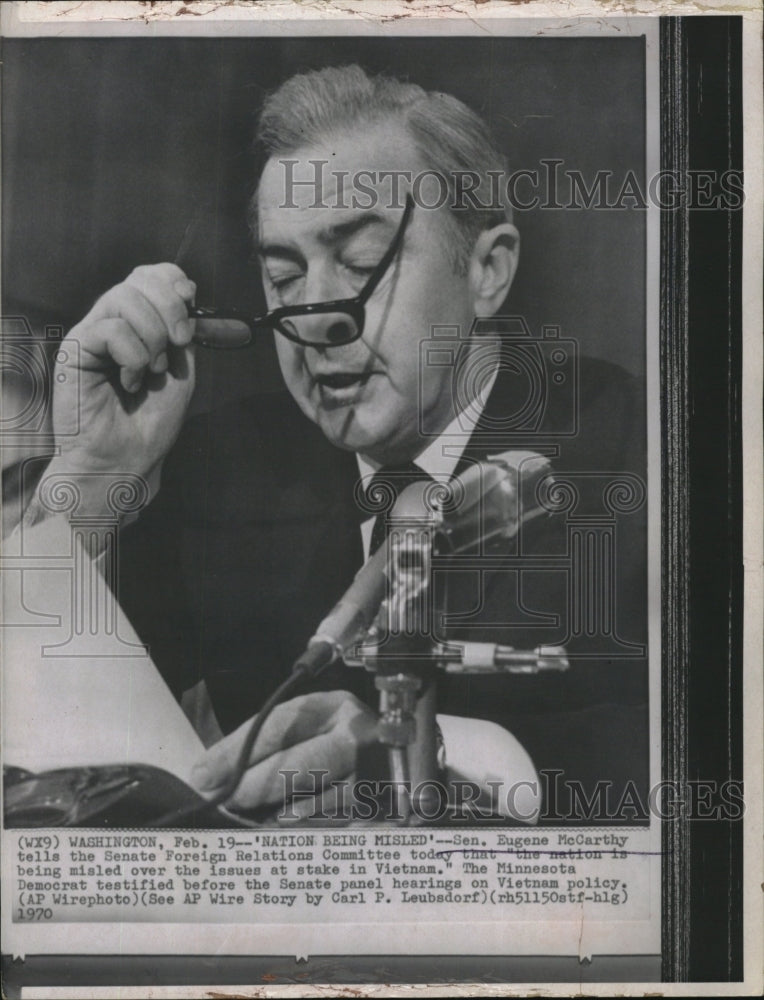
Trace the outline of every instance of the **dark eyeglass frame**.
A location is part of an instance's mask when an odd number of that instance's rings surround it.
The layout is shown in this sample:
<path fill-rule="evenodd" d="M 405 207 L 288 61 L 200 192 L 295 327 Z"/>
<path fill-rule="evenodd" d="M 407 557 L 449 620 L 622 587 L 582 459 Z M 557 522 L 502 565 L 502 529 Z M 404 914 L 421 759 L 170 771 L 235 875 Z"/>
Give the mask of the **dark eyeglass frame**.
<path fill-rule="evenodd" d="M 261 316 L 253 317 L 234 309 L 188 306 L 188 314 L 190 318 L 214 320 L 236 320 L 249 327 L 250 339 L 243 343 L 227 345 L 206 341 L 198 336 L 195 341 L 208 349 L 235 350 L 251 346 L 257 332 L 269 329 L 274 329 L 292 342 L 305 346 L 340 346 L 353 342 L 362 336 L 365 322 L 365 305 L 378 286 L 399 250 L 415 203 L 410 192 L 406 197 L 404 212 L 393 240 L 358 295 L 353 297 L 322 302 L 278 307 Z M 345 338 L 334 339 L 327 343 L 304 339 L 282 324 L 284 320 L 296 316 L 325 314 L 326 313 L 345 313 L 351 317 L 356 328 L 352 335 Z"/>

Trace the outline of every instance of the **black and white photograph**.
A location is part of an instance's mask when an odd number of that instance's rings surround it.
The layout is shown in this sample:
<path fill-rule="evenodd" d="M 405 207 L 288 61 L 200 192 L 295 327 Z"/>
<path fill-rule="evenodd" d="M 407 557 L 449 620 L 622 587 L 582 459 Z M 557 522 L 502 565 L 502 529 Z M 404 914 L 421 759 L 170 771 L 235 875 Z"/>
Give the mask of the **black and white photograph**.
<path fill-rule="evenodd" d="M 524 983 L 629 985 L 686 981 L 755 984 L 762 960 L 743 951 L 743 825 L 760 816 L 761 734 L 750 739 L 754 768 L 743 781 L 742 245 L 752 175 L 742 170 L 743 18 L 501 19 L 489 3 L 491 18 L 309 20 L 191 18 L 153 21 L 130 14 L 61 27 L 36 4 L 17 4 L 2 33 L 3 976 L 9 996 L 65 996 L 55 988 L 160 990 L 169 998 L 202 984 Z M 51 956 L 84 961 L 75 980 Z"/>

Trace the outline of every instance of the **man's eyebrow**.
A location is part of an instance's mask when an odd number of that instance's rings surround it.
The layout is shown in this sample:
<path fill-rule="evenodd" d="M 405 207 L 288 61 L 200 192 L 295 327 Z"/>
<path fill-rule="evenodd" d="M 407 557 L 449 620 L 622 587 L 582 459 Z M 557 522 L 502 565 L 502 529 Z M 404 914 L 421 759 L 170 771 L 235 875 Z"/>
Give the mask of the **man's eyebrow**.
<path fill-rule="evenodd" d="M 385 226 L 385 218 L 376 212 L 366 211 L 362 213 L 344 221 L 330 225 L 325 231 L 318 234 L 319 241 L 328 243 L 338 239 L 346 239 L 364 229 L 377 225 Z"/>
<path fill-rule="evenodd" d="M 302 254 L 294 248 L 284 244 L 274 243 L 258 243 L 255 246 L 255 253 L 258 258 L 263 258 L 267 256 L 280 258 L 289 260 L 299 264 L 304 263 L 304 258 Z"/>
<path fill-rule="evenodd" d="M 327 245 L 332 243 L 339 239 L 347 239 L 360 231 L 377 225 L 387 228 L 385 217 L 375 212 L 366 211 L 351 218 L 330 225 L 317 233 L 316 238 L 320 243 Z M 257 245 L 256 252 L 259 257 L 272 256 L 294 261 L 300 263 L 304 260 L 303 256 L 295 247 L 275 242 L 265 242 Z"/>

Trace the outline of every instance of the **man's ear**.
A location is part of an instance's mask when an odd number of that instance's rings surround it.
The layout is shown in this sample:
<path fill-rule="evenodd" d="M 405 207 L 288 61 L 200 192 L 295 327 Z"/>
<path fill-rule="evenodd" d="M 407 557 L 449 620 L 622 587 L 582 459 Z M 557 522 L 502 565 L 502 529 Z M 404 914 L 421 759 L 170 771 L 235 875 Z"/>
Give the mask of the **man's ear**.
<path fill-rule="evenodd" d="M 520 236 L 515 226 L 510 223 L 503 223 L 481 233 L 474 246 L 469 265 L 469 281 L 473 299 L 475 316 L 480 317 L 492 316 L 500 309 L 509 292 L 518 265 Z"/>

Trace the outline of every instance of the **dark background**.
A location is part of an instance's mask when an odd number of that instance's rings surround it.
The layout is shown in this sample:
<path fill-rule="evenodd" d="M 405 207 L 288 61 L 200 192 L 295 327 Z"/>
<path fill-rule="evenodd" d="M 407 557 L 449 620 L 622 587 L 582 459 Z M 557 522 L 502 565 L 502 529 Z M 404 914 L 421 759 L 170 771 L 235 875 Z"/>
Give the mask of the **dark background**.
<path fill-rule="evenodd" d="M 243 210 L 254 183 L 251 141 L 262 97 L 296 71 L 357 61 L 372 72 L 391 72 L 426 87 L 455 94 L 488 119 L 513 169 L 538 169 L 541 158 L 557 158 L 590 180 L 599 169 L 613 170 L 619 185 L 629 168 L 644 177 L 644 40 L 593 38 L 568 39 L 491 38 L 55 39 L 10 39 L 3 44 L 3 315 L 25 315 L 38 332 L 47 324 L 73 325 L 104 290 L 124 278 L 135 265 L 174 259 L 190 223 L 194 234 L 182 263 L 199 285 L 199 303 L 254 308 L 261 306 L 259 280 L 250 258 Z M 583 352 L 617 361 L 636 374 L 644 371 L 644 211 L 536 210 L 516 213 L 522 236 L 521 264 L 507 311 L 525 316 L 534 335 L 546 324 L 560 325 L 562 336 L 577 338 Z M 279 379 L 270 343 L 233 357 L 205 354 L 200 375 L 201 402 L 276 384 Z M 518 190 L 524 199 L 530 190 L 524 182 Z"/>

